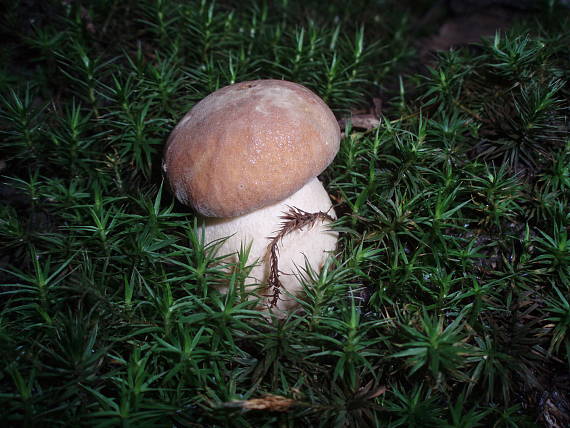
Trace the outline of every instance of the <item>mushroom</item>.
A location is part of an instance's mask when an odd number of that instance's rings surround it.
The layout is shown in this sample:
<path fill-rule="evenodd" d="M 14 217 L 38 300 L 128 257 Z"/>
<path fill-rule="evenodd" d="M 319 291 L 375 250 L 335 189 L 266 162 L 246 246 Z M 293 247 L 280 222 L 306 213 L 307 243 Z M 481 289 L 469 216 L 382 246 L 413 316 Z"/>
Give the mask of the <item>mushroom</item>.
<path fill-rule="evenodd" d="M 295 306 L 295 297 L 302 290 L 303 270 L 307 263 L 317 272 L 322 268 L 329 253 L 335 250 L 338 236 L 328 224 L 336 218 L 329 196 L 317 177 L 332 161 L 339 149 L 340 129 L 333 113 L 320 98 L 304 86 L 282 80 L 258 80 L 234 84 L 215 91 L 199 102 L 186 114 L 172 132 L 167 142 L 164 154 L 163 169 L 178 200 L 191 207 L 204 218 L 206 243 L 229 237 L 217 250 L 220 255 L 227 255 L 235 262 L 239 250 L 250 245 L 248 264 L 257 261 L 246 282 L 247 287 L 261 287 L 259 294 L 267 307 L 285 311 Z"/>

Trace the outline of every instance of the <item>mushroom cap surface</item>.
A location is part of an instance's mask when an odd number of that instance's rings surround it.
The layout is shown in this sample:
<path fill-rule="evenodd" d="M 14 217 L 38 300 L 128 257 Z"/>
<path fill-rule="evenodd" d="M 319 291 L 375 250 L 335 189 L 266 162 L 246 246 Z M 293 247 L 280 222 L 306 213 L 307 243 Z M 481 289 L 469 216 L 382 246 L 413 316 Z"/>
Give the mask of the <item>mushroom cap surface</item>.
<path fill-rule="evenodd" d="M 196 104 L 184 117 L 171 133 L 165 149 L 163 165 L 173 191 L 180 202 L 191 206 L 201 215 L 209 217 L 232 217 L 244 214 L 285 199 L 305 185 L 312 178 L 319 174 L 331 163 L 339 149 L 340 139 L 340 130 L 334 114 L 320 98 L 304 86 L 292 82 L 268 79 L 238 83 L 219 89 Z"/>

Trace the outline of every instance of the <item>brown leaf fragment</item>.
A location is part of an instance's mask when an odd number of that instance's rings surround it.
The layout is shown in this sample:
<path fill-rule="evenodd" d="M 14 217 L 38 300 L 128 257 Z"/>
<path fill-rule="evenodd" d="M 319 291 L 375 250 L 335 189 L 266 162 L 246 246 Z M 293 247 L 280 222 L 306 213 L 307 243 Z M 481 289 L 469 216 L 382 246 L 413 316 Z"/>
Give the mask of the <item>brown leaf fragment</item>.
<path fill-rule="evenodd" d="M 373 105 L 374 107 L 372 112 L 375 116 L 379 118 L 382 114 L 383 108 L 383 103 L 381 98 L 375 97 L 374 97 L 372 101 L 373 101 Z"/>
<path fill-rule="evenodd" d="M 287 411 L 296 404 L 296 401 L 292 399 L 278 395 L 270 394 L 266 394 L 259 398 L 240 401 L 233 401 L 226 404 L 226 407 L 239 407 L 245 410 L 261 410 L 275 412 L 283 412 Z"/>
<path fill-rule="evenodd" d="M 342 130 L 346 129 L 347 123 L 351 122 L 353 128 L 362 129 L 367 130 L 377 128 L 380 124 L 380 119 L 374 114 L 366 113 L 368 114 L 355 114 L 348 118 L 344 118 L 339 120 L 339 125 Z"/>
<path fill-rule="evenodd" d="M 544 391 L 539 402 L 541 413 L 539 419 L 549 428 L 560 428 L 569 426 L 570 422 L 570 406 L 566 397 L 557 391 Z"/>
<path fill-rule="evenodd" d="M 369 399 L 372 399 L 377 397 L 383 394 L 387 391 L 387 387 L 386 386 L 382 386 L 378 388 L 373 393 L 369 395 Z"/>
<path fill-rule="evenodd" d="M 445 51 L 453 47 L 457 47 L 479 42 L 482 37 L 487 37 L 492 36 L 498 31 L 504 31 L 508 29 L 513 21 L 514 17 L 513 12 L 498 6 L 491 6 L 484 9 L 451 17 L 442 24 L 437 34 L 428 38 L 419 40 L 420 54 L 423 63 L 430 63 L 433 59 L 430 52 L 439 51 Z"/>

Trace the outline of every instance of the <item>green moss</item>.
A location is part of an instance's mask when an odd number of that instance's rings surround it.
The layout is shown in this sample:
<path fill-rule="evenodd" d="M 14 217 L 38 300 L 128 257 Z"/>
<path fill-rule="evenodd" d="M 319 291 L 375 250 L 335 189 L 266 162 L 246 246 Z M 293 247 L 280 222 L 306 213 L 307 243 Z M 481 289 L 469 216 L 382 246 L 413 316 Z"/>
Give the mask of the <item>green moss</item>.
<path fill-rule="evenodd" d="M 36 426 L 168 426 L 532 426 L 541 418 L 536 398 L 547 392 L 564 394 L 564 383 L 553 380 L 570 369 L 570 244 L 568 240 L 570 187 L 569 90 L 565 79 L 570 69 L 568 19 L 565 9 L 552 9 L 474 47 L 441 53 L 426 72 L 416 76 L 405 72 L 414 62 L 413 13 L 394 3 L 359 1 L 348 8 L 340 1 L 319 10 L 320 2 L 212 2 L 99 0 L 91 2 L 45 2 L 32 11 L 26 2 L 15 2 L 3 15 L 0 81 L 0 154 L 3 162 L 0 210 L 0 419 L 11 425 Z M 214 246 L 204 246 L 199 222 L 166 191 L 160 170 L 161 150 L 172 127 L 193 104 L 221 86 L 244 80 L 268 77 L 293 80 L 315 90 L 340 115 L 367 106 L 379 90 L 387 94 L 380 126 L 369 131 L 347 128 L 338 157 L 322 178 L 338 206 L 339 254 L 321 274 L 312 273 L 301 309 L 283 321 L 264 318 L 242 291 L 247 266 L 244 254 L 230 274 L 217 263 Z M 266 394 L 292 398 L 296 403 L 285 412 L 244 410 L 244 401 Z M 211 286 L 223 279 L 233 285 L 227 295 L 219 295 Z"/>

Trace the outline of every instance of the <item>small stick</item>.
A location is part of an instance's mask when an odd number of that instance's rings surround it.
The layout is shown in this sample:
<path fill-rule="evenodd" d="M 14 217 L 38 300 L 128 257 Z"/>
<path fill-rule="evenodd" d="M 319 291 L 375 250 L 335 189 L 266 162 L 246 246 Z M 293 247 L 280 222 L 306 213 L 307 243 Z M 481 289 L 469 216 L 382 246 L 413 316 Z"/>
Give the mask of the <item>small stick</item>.
<path fill-rule="evenodd" d="M 289 233 L 303 228 L 306 226 L 312 227 L 319 219 L 323 222 L 328 221 L 335 221 L 330 215 L 324 212 L 309 213 L 295 207 L 288 207 L 290 211 L 283 213 L 281 217 L 282 221 L 280 230 L 273 237 L 269 237 L 270 241 L 268 247 L 270 272 L 268 279 L 268 286 L 272 289 L 272 293 L 265 297 L 271 297 L 270 308 L 276 307 L 281 292 L 282 284 L 279 278 L 278 257 L 279 250 L 278 247 L 279 242 Z"/>

